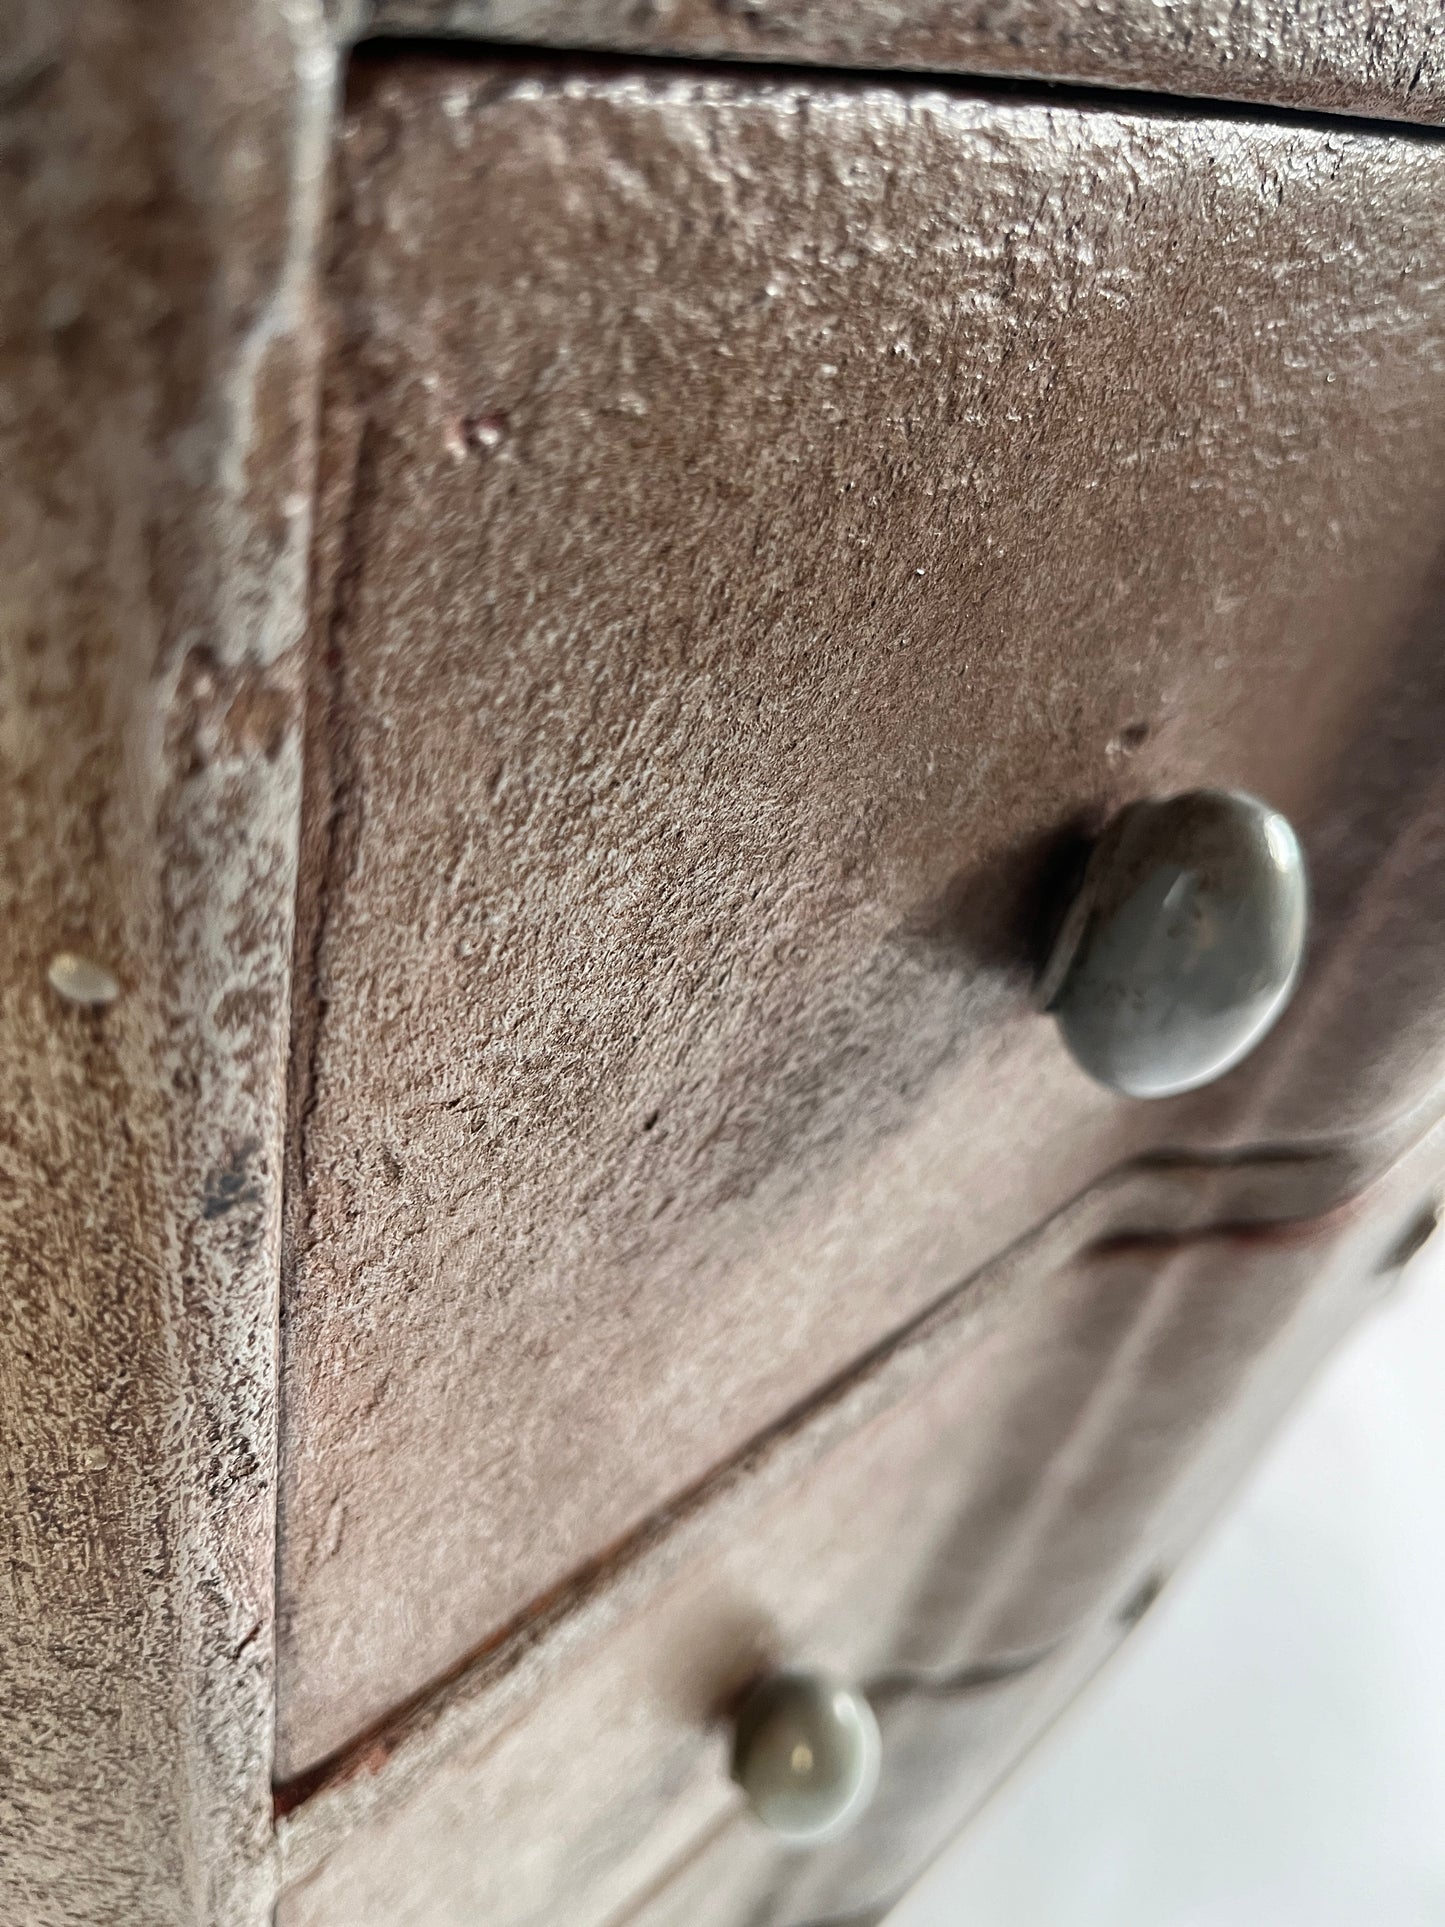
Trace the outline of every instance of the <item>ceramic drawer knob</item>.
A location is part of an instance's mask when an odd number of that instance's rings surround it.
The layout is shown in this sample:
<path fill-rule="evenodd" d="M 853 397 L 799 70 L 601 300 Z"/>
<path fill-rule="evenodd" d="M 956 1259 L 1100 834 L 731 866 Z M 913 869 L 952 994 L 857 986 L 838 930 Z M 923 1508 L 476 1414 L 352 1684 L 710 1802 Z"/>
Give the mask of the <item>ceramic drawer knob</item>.
<path fill-rule="evenodd" d="M 1090 855 L 1077 896 L 1067 909 L 1041 985 L 1042 1001 L 1054 1013 L 1072 1055 L 1086 1072 L 1116 1091 L 1136 1097 L 1165 1097 L 1204 1086 L 1238 1064 L 1264 1036 L 1289 1002 L 1301 968 L 1308 918 L 1308 888 L 1303 854 L 1292 827 L 1280 813 L 1244 794 L 1204 790 L 1129 806 L 1109 825 Z"/>
<path fill-rule="evenodd" d="M 737 1715 L 732 1771 L 758 1819 L 778 1835 L 800 1843 L 838 1836 L 864 1812 L 876 1787 L 880 1761 L 879 1728 L 867 1700 L 860 1692 L 829 1676 L 813 1672 L 789 1672 L 771 1676 L 754 1688 Z"/>

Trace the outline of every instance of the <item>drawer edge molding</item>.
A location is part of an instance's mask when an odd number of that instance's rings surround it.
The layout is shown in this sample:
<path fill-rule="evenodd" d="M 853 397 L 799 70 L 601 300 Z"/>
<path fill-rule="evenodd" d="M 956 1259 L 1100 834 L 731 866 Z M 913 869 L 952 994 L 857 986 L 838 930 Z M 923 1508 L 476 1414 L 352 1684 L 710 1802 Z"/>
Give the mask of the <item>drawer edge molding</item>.
<path fill-rule="evenodd" d="M 1164 9 L 1146 0 L 1129 0 L 1084 14 L 1055 0 L 1028 0 L 1005 11 L 941 0 L 902 10 L 888 0 L 757 0 L 745 7 L 719 7 L 710 0 L 675 0 L 669 5 L 642 8 L 623 0 L 337 0 L 333 23 L 343 41 L 435 37 L 571 51 L 910 72 L 1086 87 L 1430 126 L 1445 121 L 1445 34 L 1430 0 L 1389 0 L 1370 8 L 1351 0 L 1333 0 L 1305 15 L 1280 0 L 1246 10 L 1215 0 L 1187 9 Z"/>

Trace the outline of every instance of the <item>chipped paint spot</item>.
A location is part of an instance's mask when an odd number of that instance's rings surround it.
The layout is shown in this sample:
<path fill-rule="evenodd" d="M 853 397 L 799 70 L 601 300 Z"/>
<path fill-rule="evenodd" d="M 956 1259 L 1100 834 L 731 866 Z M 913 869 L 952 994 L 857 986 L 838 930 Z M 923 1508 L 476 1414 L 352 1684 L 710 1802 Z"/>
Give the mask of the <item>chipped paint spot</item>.
<path fill-rule="evenodd" d="M 202 1203 L 203 1215 L 209 1222 L 225 1216 L 238 1207 L 260 1203 L 262 1194 L 252 1167 L 252 1160 L 260 1148 L 258 1143 L 251 1141 L 236 1149 L 226 1164 L 212 1171 L 205 1182 Z"/>

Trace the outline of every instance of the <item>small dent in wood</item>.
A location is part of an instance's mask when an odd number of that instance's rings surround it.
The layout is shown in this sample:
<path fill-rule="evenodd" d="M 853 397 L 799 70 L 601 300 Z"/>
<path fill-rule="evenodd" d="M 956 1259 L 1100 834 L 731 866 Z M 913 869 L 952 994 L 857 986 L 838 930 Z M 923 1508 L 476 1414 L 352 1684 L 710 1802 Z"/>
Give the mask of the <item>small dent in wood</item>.
<path fill-rule="evenodd" d="M 481 412 L 470 412 L 457 417 L 449 426 L 446 438 L 447 451 L 457 463 L 466 460 L 469 455 L 486 455 L 497 449 L 507 437 L 509 418 L 503 410 Z"/>
<path fill-rule="evenodd" d="M 1148 722 L 1140 720 L 1129 723 L 1122 727 L 1108 743 L 1106 752 L 1111 761 L 1123 760 L 1137 753 L 1149 739 L 1151 728 Z"/>

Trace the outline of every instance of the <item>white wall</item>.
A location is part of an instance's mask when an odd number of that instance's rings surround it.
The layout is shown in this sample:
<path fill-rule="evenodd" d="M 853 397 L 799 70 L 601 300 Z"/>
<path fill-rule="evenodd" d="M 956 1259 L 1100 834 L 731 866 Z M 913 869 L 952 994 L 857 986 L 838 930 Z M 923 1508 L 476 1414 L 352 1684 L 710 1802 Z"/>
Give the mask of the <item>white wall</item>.
<path fill-rule="evenodd" d="M 896 1927 L 1445 1927 L 1445 1250 L 1439 1233 L 1390 1299 L 1335 1361 L 1195 1560 L 1181 1572 L 1110 1669 L 889 1922 Z"/>

